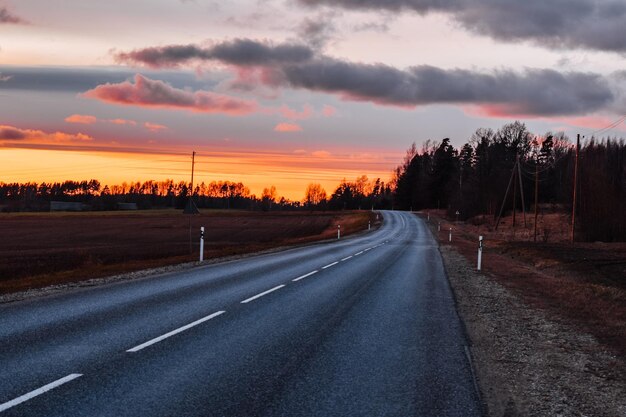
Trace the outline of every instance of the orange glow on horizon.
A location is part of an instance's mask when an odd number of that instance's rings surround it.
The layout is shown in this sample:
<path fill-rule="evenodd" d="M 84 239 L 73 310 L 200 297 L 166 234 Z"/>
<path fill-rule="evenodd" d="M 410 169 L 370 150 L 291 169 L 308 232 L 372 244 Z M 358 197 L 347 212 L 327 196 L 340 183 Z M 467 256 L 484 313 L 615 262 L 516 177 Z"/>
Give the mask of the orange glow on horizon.
<path fill-rule="evenodd" d="M 306 186 L 312 182 L 321 184 L 330 195 L 343 179 L 351 181 L 362 175 L 367 175 L 370 180 L 379 178 L 386 183 L 390 178 L 392 170 L 400 159 L 402 154 L 382 155 L 378 152 L 355 154 L 332 154 L 326 151 L 310 152 L 300 150 L 289 153 L 254 151 L 207 151 L 197 150 L 194 183 L 229 180 L 227 181 L 241 182 L 249 188 L 252 194 L 260 196 L 264 187 L 276 186 L 278 195 L 294 201 L 302 200 Z M 191 156 L 178 152 L 153 153 L 125 151 L 46 149 L 0 147 L 1 172 L 0 182 L 48 182 L 97 179 L 104 185 L 112 185 L 130 182 L 171 179 L 175 181 L 190 181 Z"/>

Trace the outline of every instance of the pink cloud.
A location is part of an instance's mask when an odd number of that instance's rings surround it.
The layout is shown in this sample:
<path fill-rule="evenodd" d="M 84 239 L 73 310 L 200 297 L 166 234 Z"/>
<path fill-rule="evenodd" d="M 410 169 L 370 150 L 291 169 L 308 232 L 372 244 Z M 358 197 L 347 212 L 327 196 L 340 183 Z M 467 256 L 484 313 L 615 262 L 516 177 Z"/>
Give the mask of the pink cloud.
<path fill-rule="evenodd" d="M 281 106 L 278 112 L 284 117 L 291 120 L 305 120 L 311 118 L 315 113 L 313 108 L 309 104 L 305 104 L 302 111 L 294 110 L 285 105 Z"/>
<path fill-rule="evenodd" d="M 337 111 L 338 110 L 334 107 L 329 105 L 324 105 L 322 112 L 323 116 L 328 117 L 333 117 L 336 115 Z"/>
<path fill-rule="evenodd" d="M 331 153 L 327 151 L 323 150 L 319 150 L 321 151 L 315 151 L 310 154 L 313 156 L 319 158 L 327 158 L 331 156 Z"/>
<path fill-rule="evenodd" d="M 117 119 L 113 119 L 107 120 L 109 123 L 117 125 L 127 125 L 136 126 L 137 124 L 137 122 L 133 120 L 131 120 L 116 118 Z"/>
<path fill-rule="evenodd" d="M 168 129 L 168 126 L 147 122 L 145 124 L 144 122 L 144 127 L 149 130 L 153 132 L 157 132 L 163 130 Z"/>
<path fill-rule="evenodd" d="M 65 122 L 69 123 L 80 124 L 93 124 L 97 122 L 98 121 L 96 117 L 95 116 L 87 115 L 74 114 L 65 118 Z"/>
<path fill-rule="evenodd" d="M 480 117 L 497 118 L 507 118 L 505 119 L 513 118 L 517 119 L 536 118 L 534 119 L 541 117 L 538 115 L 528 114 L 516 106 L 511 104 L 477 104 L 475 105 L 468 105 L 463 107 L 466 112 L 471 115 L 475 115 Z"/>
<path fill-rule="evenodd" d="M 301 126 L 297 124 L 293 123 L 279 123 L 279 124 L 275 126 L 274 131 L 281 132 L 299 132 L 303 130 Z"/>
<path fill-rule="evenodd" d="M 52 143 L 56 144 L 73 143 L 77 142 L 81 143 L 93 141 L 93 137 L 82 133 L 72 134 L 58 131 L 56 132 L 48 133 L 40 130 L 28 129 L 23 129 L 12 126 L 4 125 L 0 125 L 0 140 L 25 142 L 34 143 Z"/>
<path fill-rule="evenodd" d="M 574 126 L 597 130 L 603 129 L 614 124 L 616 120 L 601 116 L 584 116 L 582 117 L 569 117 L 557 119 L 558 121 L 569 124 Z M 613 129 L 622 131 L 626 131 L 626 122 L 623 121 L 622 123 L 618 124 L 611 128 L 611 130 Z"/>
<path fill-rule="evenodd" d="M 162 81 L 149 79 L 137 73 L 133 83 L 128 81 L 116 84 L 104 84 L 84 93 L 83 96 L 115 104 L 157 108 L 177 109 L 205 113 L 218 113 L 232 115 L 243 115 L 251 113 L 257 110 L 257 106 L 255 102 L 244 100 L 207 91 L 200 91 L 192 92 L 175 88 Z"/>

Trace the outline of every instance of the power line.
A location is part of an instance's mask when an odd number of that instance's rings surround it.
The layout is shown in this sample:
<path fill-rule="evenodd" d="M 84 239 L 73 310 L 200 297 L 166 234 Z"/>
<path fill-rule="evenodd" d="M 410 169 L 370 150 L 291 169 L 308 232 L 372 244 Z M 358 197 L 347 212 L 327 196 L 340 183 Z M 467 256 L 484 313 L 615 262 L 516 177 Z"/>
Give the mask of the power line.
<path fill-rule="evenodd" d="M 626 113 L 619 118 L 613 122 L 602 128 L 592 132 L 588 134 L 591 137 L 596 134 L 610 130 L 618 126 L 625 121 L 626 121 Z"/>

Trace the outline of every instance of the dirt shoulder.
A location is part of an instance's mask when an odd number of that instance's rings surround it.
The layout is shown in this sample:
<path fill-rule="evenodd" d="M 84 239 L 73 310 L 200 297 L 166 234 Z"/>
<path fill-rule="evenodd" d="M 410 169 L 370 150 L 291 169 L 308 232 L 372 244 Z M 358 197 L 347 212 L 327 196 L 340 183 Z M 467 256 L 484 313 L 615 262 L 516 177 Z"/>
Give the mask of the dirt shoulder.
<path fill-rule="evenodd" d="M 477 273 L 473 257 L 470 262 L 460 249 L 447 242 L 447 235 L 440 238 L 440 249 L 457 304 L 458 311 L 465 324 L 470 343 L 477 379 L 488 416 L 626 416 L 626 367 L 623 359 L 615 349 L 611 348 L 568 318 L 527 299 L 514 287 L 503 285 L 499 280 L 514 280 L 519 266 L 511 267 L 515 261 L 511 261 L 509 270 L 501 269 L 497 278 L 493 272 Z M 436 221 L 431 221 L 431 229 L 437 237 Z"/>

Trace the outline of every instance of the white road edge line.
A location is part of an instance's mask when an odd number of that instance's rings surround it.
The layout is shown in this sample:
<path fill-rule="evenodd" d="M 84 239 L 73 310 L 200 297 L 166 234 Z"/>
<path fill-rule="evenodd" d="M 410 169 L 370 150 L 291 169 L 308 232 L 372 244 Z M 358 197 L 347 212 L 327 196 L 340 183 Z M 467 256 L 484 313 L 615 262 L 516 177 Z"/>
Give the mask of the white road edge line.
<path fill-rule="evenodd" d="M 354 256 L 358 256 L 362 254 L 364 252 L 362 251 L 359 252 L 355 254 L 354 255 Z"/>
<path fill-rule="evenodd" d="M 326 269 L 331 267 L 339 263 L 338 262 L 337 260 L 336 262 L 334 262 L 323 267 L 320 269 Z"/>
<path fill-rule="evenodd" d="M 77 378 L 82 376 L 82 374 L 71 374 L 64 377 L 46 385 L 14 399 L 10 401 L 0 404 L 0 413 L 10 408 L 27 401 L 31 399 Z"/>
<path fill-rule="evenodd" d="M 371 246 L 370 248 L 364 249 L 364 252 L 366 252 L 372 249 Z"/>
<path fill-rule="evenodd" d="M 354 256 L 351 255 L 342 259 L 341 260 L 341 261 L 345 261 L 350 259 Z"/>
<path fill-rule="evenodd" d="M 280 285 L 275 287 L 271 289 L 258 294 L 240 302 L 244 304 L 252 301 L 270 293 L 286 286 L 283 284 Z"/>
<path fill-rule="evenodd" d="M 296 282 L 300 280 L 310 276 L 318 272 L 318 270 L 316 270 L 311 272 L 296 278 L 292 280 L 292 282 Z"/>
<path fill-rule="evenodd" d="M 225 313 L 225 311 L 219 311 L 214 313 L 193 322 L 174 330 L 155 338 L 148 341 L 144 343 L 127 350 L 126 352 L 136 352 L 170 337 L 189 329 L 213 318 Z"/>

